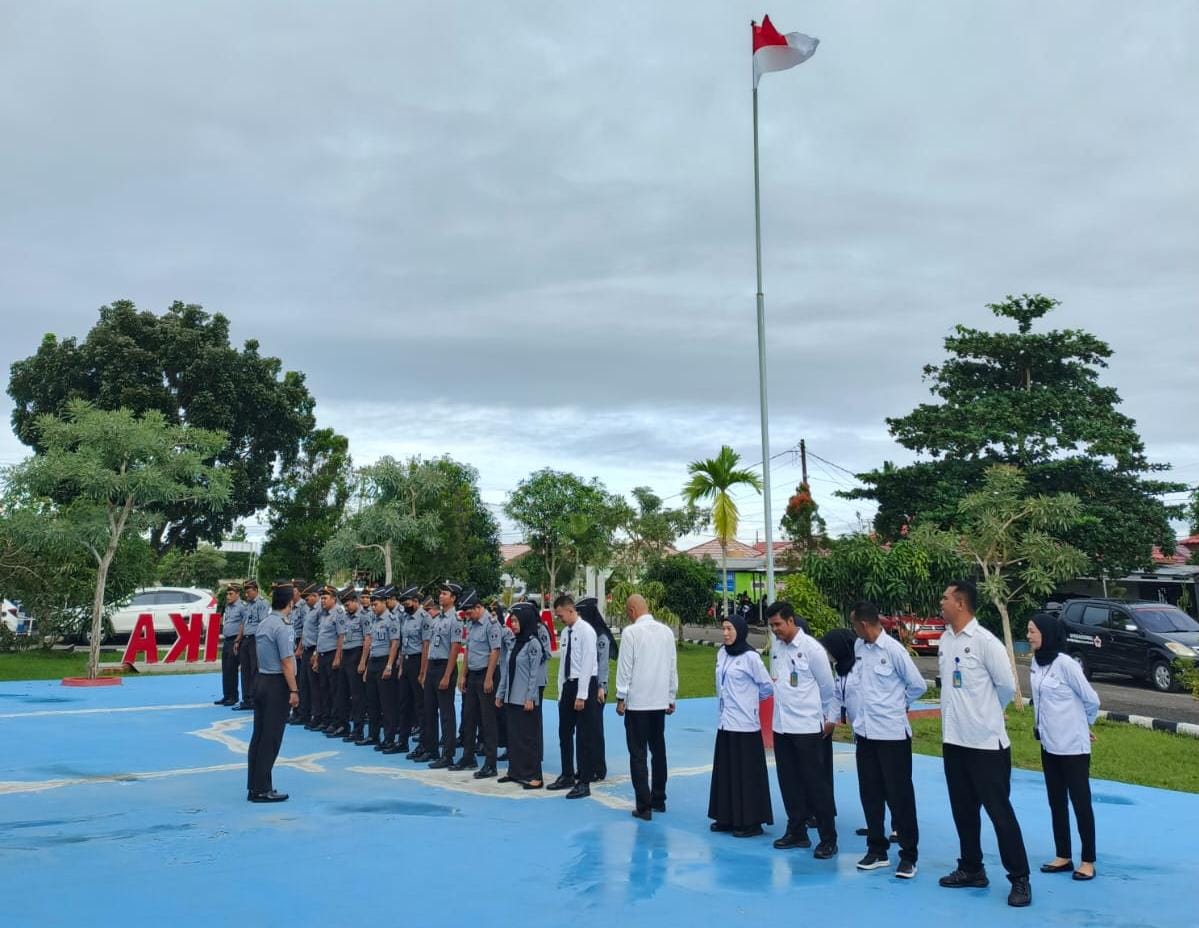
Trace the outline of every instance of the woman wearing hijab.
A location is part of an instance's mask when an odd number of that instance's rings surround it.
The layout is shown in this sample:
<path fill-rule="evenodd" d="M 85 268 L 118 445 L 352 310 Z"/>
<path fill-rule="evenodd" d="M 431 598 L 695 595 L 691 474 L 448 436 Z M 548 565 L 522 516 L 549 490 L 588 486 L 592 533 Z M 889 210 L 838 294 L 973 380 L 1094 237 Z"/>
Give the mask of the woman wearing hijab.
<path fill-rule="evenodd" d="M 1090 881 L 1095 875 L 1095 827 L 1089 780 L 1091 741 L 1090 725 L 1096 720 L 1100 701 L 1077 663 L 1062 651 L 1067 632 L 1059 617 L 1046 613 L 1037 613 L 1028 622 L 1028 638 L 1034 657 L 1030 670 L 1034 709 L 1035 735 L 1041 743 L 1041 755 L 1057 857 L 1040 867 L 1042 873 L 1061 873 L 1073 871 L 1073 880 Z M 1075 870 L 1072 858 L 1068 800 L 1073 806 L 1081 843 L 1081 864 Z"/>
<path fill-rule="evenodd" d="M 836 695 L 835 709 L 837 717 L 825 720 L 837 724 L 842 724 L 851 722 L 850 700 L 855 696 L 850 690 L 850 673 L 856 660 L 854 645 L 857 639 L 853 631 L 845 628 L 835 628 L 819 638 L 833 663 L 834 688 Z M 831 735 L 824 739 L 822 756 L 828 781 L 831 787 L 833 779 L 833 740 Z M 833 811 L 836 816 L 835 797 Z"/>
<path fill-rule="evenodd" d="M 618 653 L 618 644 L 599 609 L 596 597 L 587 597 L 576 602 L 577 613 L 596 631 L 597 645 L 597 663 L 599 719 L 595 729 L 595 742 L 592 747 L 592 756 L 594 760 L 594 780 L 598 781 L 606 779 L 606 746 L 604 732 L 603 714 L 606 706 L 606 694 L 610 681 L 610 661 L 616 660 Z"/>
<path fill-rule="evenodd" d="M 769 781 L 759 715 L 759 703 L 773 695 L 773 684 L 760 656 L 748 643 L 748 625 L 744 618 L 734 615 L 722 623 L 724 646 L 717 654 L 716 671 L 719 718 L 712 771 L 708 817 L 714 820 L 710 827 L 714 832 L 730 832 L 737 837 L 751 837 L 763 834 L 762 824 L 773 824 Z"/>
<path fill-rule="evenodd" d="M 517 634 L 512 637 L 505 636 L 499 687 L 496 700 L 497 708 L 502 708 L 507 718 L 508 771 L 498 782 L 517 782 L 525 789 L 540 789 L 543 785 L 541 765 L 542 749 L 542 714 L 539 686 L 543 661 L 542 647 L 537 631 L 541 616 L 530 603 L 519 603 L 510 608 L 510 614 L 518 624 Z"/>

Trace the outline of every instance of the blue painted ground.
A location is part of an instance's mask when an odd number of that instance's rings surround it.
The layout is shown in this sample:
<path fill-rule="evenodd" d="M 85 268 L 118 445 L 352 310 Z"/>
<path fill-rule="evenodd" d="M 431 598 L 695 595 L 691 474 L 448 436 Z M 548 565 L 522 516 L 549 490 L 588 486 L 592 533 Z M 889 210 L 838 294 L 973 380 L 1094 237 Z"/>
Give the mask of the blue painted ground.
<path fill-rule="evenodd" d="M 245 801 L 244 751 L 251 719 L 211 705 L 220 681 L 208 675 L 132 680 L 110 689 L 72 690 L 51 682 L 0 684 L 0 925 L 10 928 L 51 925 L 198 926 L 231 923 L 258 926 L 400 923 L 540 926 L 621 920 L 622 926 L 704 924 L 751 917 L 815 925 L 900 924 L 973 925 L 1199 926 L 1194 835 L 1199 819 L 1199 796 L 1103 782 L 1095 783 L 1100 847 L 1099 878 L 1087 885 L 1034 873 L 1032 910 L 1010 910 L 992 836 L 985 844 L 993 882 L 990 890 L 942 890 L 935 879 L 954 866 L 956 846 L 938 759 L 915 759 L 922 839 L 919 877 L 908 884 L 883 871 L 860 874 L 853 867 L 863 848 L 851 749 L 837 750 L 840 857 L 834 862 L 815 861 L 808 851 L 774 851 L 769 838 L 746 840 L 708 833 L 705 817 L 715 709 L 713 700 L 685 700 L 667 726 L 671 768 L 668 813 L 647 824 L 632 819 L 622 728 L 611 709 L 606 713 L 610 780 L 589 800 L 573 801 L 416 766 L 289 726 L 274 783 L 293 797 L 283 805 L 251 805 Z M 1040 775 L 1016 771 L 1012 792 L 1034 865 L 1054 856 Z M 555 709 L 546 707 L 547 774 L 557 770 Z M 781 833 L 782 804 L 777 794 L 772 838 Z"/>

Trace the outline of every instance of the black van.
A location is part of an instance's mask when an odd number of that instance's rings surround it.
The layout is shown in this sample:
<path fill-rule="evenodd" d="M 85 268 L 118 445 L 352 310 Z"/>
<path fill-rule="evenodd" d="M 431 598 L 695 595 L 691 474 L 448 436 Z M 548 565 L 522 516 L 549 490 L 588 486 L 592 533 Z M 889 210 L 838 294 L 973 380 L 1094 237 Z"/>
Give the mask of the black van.
<path fill-rule="evenodd" d="M 1080 663 L 1088 680 L 1093 672 L 1126 674 L 1147 681 L 1157 690 L 1165 692 L 1178 688 L 1172 664 L 1178 659 L 1195 662 L 1199 659 L 1199 623 L 1177 607 L 1160 602 L 1101 599 L 1073 599 L 1059 609 L 1067 631 L 1067 652 Z"/>

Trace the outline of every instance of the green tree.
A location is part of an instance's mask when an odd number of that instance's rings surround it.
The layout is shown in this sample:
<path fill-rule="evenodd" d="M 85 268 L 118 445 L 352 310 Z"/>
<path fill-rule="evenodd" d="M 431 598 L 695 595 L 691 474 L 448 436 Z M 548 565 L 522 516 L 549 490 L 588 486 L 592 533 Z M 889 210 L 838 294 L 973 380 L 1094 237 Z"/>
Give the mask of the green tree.
<path fill-rule="evenodd" d="M 259 573 L 265 578 L 288 577 L 317 578 L 323 569 L 322 550 L 342 521 L 353 486 L 354 477 L 347 438 L 329 429 L 318 429 L 303 439 L 300 456 L 284 471 L 271 493 L 267 533 L 259 562 Z"/>
<path fill-rule="evenodd" d="M 666 507 L 663 500 L 647 486 L 632 489 L 633 505 L 625 505 L 620 528 L 624 537 L 618 544 L 617 559 L 627 576 L 639 577 L 648 563 L 665 556 L 678 538 L 694 531 L 708 521 L 709 513 L 692 505 L 677 509 Z"/>
<path fill-rule="evenodd" d="M 973 564 L 981 577 L 980 593 L 997 611 L 1016 687 L 1016 706 L 1022 709 L 1023 699 L 1015 662 L 1011 616 L 1011 604 L 1023 601 L 1030 604 L 1049 595 L 1059 582 L 1079 574 L 1088 563 L 1084 553 L 1057 538 L 1084 518 L 1081 502 L 1072 494 L 1028 495 L 1029 481 L 1015 466 L 997 464 L 986 471 L 982 488 L 966 496 L 959 505 L 955 527 L 949 531 L 938 531 L 926 526 L 915 530 L 921 542 L 953 550 Z"/>
<path fill-rule="evenodd" d="M 1169 521 L 1179 510 L 1163 505 L 1158 496 L 1181 486 L 1152 477 L 1169 467 L 1149 463 L 1134 421 L 1119 411 L 1118 391 L 1101 383 L 1099 375 L 1113 353 L 1109 345 L 1079 329 L 1033 332 L 1033 324 L 1048 314 L 1058 302 L 1040 295 L 1026 295 L 988 306 L 997 317 L 1015 322 L 1016 332 L 989 332 L 959 325 L 944 344 L 949 357 L 942 363 L 923 368 L 936 402 L 922 404 L 906 416 L 886 420 L 897 443 L 927 459 L 900 468 L 886 462 L 881 469 L 859 476 L 866 487 L 840 495 L 877 500 L 876 530 L 886 539 L 896 539 L 911 524 L 928 523 L 945 529 L 951 525 L 964 496 L 982 487 L 988 467 L 1006 463 L 1022 469 L 1034 493 L 1070 492 L 1079 498 L 1084 517 L 1064 531 L 1063 540 L 1086 552 L 1096 573 L 1114 577 L 1149 565 L 1152 545 L 1174 543 Z"/>
<path fill-rule="evenodd" d="M 643 580 L 637 583 L 625 582 L 617 583 L 608 591 L 613 605 L 606 617 L 609 622 L 618 625 L 623 625 L 625 614 L 625 604 L 629 596 L 640 593 L 645 599 L 650 613 L 657 620 L 669 626 L 676 635 L 676 644 L 681 643 L 683 619 L 666 604 L 667 591 L 665 587 L 660 581 Z"/>
<path fill-rule="evenodd" d="M 530 551 L 514 560 L 509 566 L 509 575 L 523 581 L 526 591 L 546 594 L 553 589 L 543 557 L 536 552 Z M 559 562 L 557 579 L 563 587 L 573 586 L 577 574 L 578 566 L 568 559 Z"/>
<path fill-rule="evenodd" d="M 834 628 L 843 627 L 842 619 L 830 605 L 811 578 L 801 573 L 790 573 L 784 577 L 779 598 L 790 603 L 797 616 L 807 620 L 811 634 L 817 638 Z"/>
<path fill-rule="evenodd" d="M 610 557 L 621 501 L 611 495 L 598 479 L 585 480 L 575 475 L 545 468 L 522 480 L 505 505 L 505 513 L 525 532 L 525 541 L 543 562 L 551 593 L 559 591 L 559 575 L 567 561 L 583 566 L 601 566 Z M 579 558 L 596 558 L 591 565 L 580 563 Z"/>
<path fill-rule="evenodd" d="M 703 500 L 712 502 L 711 521 L 721 547 L 722 563 L 723 614 L 728 616 L 728 591 L 727 549 L 730 542 L 735 538 L 739 522 L 739 511 L 730 491 L 741 486 L 748 486 L 760 492 L 762 487 L 760 477 L 751 471 L 739 467 L 740 457 L 731 447 L 724 445 L 715 458 L 692 462 L 687 469 L 691 479 L 683 488 L 683 495 L 688 504 L 694 505 Z"/>
<path fill-rule="evenodd" d="M 645 581 L 659 583 L 663 586 L 662 603 L 685 622 L 700 623 L 706 621 L 708 609 L 711 605 L 717 578 L 715 564 L 709 559 L 698 560 L 684 554 L 676 554 L 651 561 L 642 576 Z"/>
<path fill-rule="evenodd" d="M 260 354 L 258 341 L 250 338 L 240 350 L 230 344 L 228 319 L 220 314 L 210 315 L 199 306 L 175 301 L 163 315 L 139 310 L 128 300 L 101 307 L 99 320 L 83 341 L 47 334 L 35 354 L 12 364 L 8 392 L 14 403 L 12 422 L 19 440 L 39 451 L 43 447 L 37 425 L 40 415 L 64 415 L 70 400 L 86 400 L 102 410 L 126 409 L 135 414 L 158 411 L 167 422 L 223 432 L 229 438 L 216 454 L 215 463 L 229 474 L 230 498 L 219 511 L 197 500 L 184 499 L 163 508 L 149 538 L 160 555 L 170 546 L 190 550 L 202 539 L 217 544 L 236 521 L 266 507 L 277 467 L 288 468 L 297 456 L 301 439 L 313 429 L 313 401 L 299 372 L 283 372 L 280 360 Z"/>
<path fill-rule="evenodd" d="M 208 544 L 201 544 L 192 552 L 173 549 L 162 556 L 159 560 L 156 571 L 159 582 L 165 585 L 191 586 L 215 591 L 228 568 L 226 555 L 218 549 Z"/>
<path fill-rule="evenodd" d="M 11 471 L 11 484 L 42 508 L 43 545 L 62 551 L 84 549 L 96 563 L 88 673 L 93 679 L 98 674 L 98 652 L 102 636 L 107 576 L 125 534 L 149 531 L 169 508 L 185 501 L 215 509 L 225 504 L 230 494 L 229 473 L 205 463 L 218 455 L 226 439 L 219 432 L 172 424 L 156 409 L 137 415 L 128 410 L 102 411 L 81 400 L 72 400 L 61 418 L 49 415 L 38 417 L 36 428 L 40 452 Z"/>

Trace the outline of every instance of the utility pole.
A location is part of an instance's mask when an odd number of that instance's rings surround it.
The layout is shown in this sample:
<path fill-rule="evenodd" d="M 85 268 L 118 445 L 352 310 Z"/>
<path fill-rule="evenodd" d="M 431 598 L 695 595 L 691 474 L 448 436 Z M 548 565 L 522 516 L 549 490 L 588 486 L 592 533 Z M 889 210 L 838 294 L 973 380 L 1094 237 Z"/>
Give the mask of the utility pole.
<path fill-rule="evenodd" d="M 806 449 L 806 445 L 805 440 L 801 438 L 799 443 L 802 477 L 802 482 L 806 485 L 808 482 L 808 475 Z"/>

